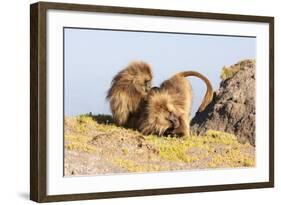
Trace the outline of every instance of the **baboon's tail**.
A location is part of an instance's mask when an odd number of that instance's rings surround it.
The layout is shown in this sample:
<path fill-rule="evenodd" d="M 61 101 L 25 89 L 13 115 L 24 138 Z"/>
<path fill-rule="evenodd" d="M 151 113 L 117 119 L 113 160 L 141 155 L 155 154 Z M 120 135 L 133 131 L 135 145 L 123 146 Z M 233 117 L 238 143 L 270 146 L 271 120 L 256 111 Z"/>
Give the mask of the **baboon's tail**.
<path fill-rule="evenodd" d="M 199 108 L 199 111 L 202 112 L 212 100 L 213 98 L 213 91 L 212 86 L 210 82 L 206 77 L 199 73 L 195 71 L 184 71 L 179 73 L 178 73 L 175 75 L 182 77 L 195 76 L 199 78 L 204 81 L 207 87 L 207 90 L 203 100 Z"/>

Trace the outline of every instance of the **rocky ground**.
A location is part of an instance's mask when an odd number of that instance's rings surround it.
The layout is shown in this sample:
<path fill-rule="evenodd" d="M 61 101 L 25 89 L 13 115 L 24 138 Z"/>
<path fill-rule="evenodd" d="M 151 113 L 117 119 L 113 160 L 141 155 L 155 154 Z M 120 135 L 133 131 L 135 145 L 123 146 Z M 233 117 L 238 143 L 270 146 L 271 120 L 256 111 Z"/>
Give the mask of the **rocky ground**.
<path fill-rule="evenodd" d="M 64 170 L 66 176 L 77 175 L 90 175 L 120 173 L 133 172 L 142 172 L 165 171 L 178 170 L 199 169 L 216 168 L 239 167 L 250 167 L 255 166 L 255 148 L 248 143 L 244 144 L 239 143 L 234 135 L 210 130 L 205 134 L 201 136 L 193 136 L 181 138 L 151 136 L 144 136 L 136 131 L 115 126 L 107 120 L 102 121 L 99 116 L 98 119 L 92 116 L 84 115 L 85 116 L 69 117 L 65 117 L 65 151 Z"/>
<path fill-rule="evenodd" d="M 191 123 L 191 127 L 194 133 L 202 135 L 203 134 L 210 129 L 231 133 L 237 136 L 238 140 L 242 143 L 249 142 L 253 145 L 255 145 L 255 79 L 255 60 L 243 60 L 231 66 L 222 68 L 221 78 L 222 78 L 219 90 L 214 93 L 214 98 L 205 111 L 196 114 Z"/>

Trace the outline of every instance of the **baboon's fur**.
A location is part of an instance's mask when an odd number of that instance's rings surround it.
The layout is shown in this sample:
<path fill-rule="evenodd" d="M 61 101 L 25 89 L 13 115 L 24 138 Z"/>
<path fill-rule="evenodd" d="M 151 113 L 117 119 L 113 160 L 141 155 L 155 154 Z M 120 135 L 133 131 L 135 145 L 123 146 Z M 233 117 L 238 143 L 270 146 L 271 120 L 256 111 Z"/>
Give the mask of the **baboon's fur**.
<path fill-rule="evenodd" d="M 213 96 L 213 92 L 211 84 L 208 79 L 201 74 L 197 72 L 193 71 L 184 71 L 176 74 L 169 79 L 163 82 L 158 90 L 156 89 L 150 93 L 148 97 L 145 105 L 143 109 L 146 110 L 141 112 L 138 122 L 137 127 L 141 132 L 147 135 L 150 134 L 158 134 L 156 135 L 171 134 L 181 136 L 190 135 L 190 117 L 192 98 L 192 91 L 190 83 L 184 78 L 190 76 L 194 76 L 198 77 L 204 81 L 207 86 L 207 90 L 199 109 L 200 112 L 204 110 L 208 104 L 212 101 Z"/>
<path fill-rule="evenodd" d="M 127 125 L 129 118 L 134 118 L 134 115 L 137 111 L 141 103 L 146 97 L 151 87 L 152 73 L 150 66 L 146 62 L 136 61 L 131 63 L 124 69 L 119 72 L 113 79 L 109 90 L 107 96 L 115 123 L 118 125 Z"/>

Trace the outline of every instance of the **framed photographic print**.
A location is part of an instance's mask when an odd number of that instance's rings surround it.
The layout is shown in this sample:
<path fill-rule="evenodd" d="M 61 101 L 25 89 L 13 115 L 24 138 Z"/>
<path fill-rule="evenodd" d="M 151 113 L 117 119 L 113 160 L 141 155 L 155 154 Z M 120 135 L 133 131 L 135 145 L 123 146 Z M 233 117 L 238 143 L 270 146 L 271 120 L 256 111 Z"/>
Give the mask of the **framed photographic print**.
<path fill-rule="evenodd" d="M 39 2 L 31 5 L 30 32 L 31 93 L 30 178 L 30 199 L 39 202 L 44 202 L 138 196 L 243 189 L 274 187 L 274 21 L 273 17 L 134 8 Z"/>

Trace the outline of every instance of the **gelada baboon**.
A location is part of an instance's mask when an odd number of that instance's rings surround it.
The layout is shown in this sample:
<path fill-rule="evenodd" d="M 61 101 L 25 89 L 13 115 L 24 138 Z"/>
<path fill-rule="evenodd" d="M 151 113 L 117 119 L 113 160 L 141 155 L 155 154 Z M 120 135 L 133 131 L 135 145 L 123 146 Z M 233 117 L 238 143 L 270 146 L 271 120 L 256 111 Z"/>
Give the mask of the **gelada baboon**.
<path fill-rule="evenodd" d="M 190 121 L 190 117 L 192 98 L 192 92 L 190 83 L 184 78 L 190 76 L 195 76 L 201 79 L 205 82 L 207 86 L 207 90 L 199 109 L 200 112 L 204 110 L 208 104 L 212 101 L 213 96 L 213 92 L 211 84 L 209 80 L 201 74 L 197 72 L 193 71 L 184 71 L 176 74 L 172 77 L 162 83 L 159 89 L 155 89 L 149 94 L 145 105 L 138 121 L 137 128 L 139 130 L 144 134 L 148 135 L 149 134 L 166 135 L 170 134 L 173 135 L 182 136 L 189 135 L 190 133 L 189 125 Z"/>
<path fill-rule="evenodd" d="M 143 100 L 145 100 L 149 91 L 151 87 L 152 73 L 150 65 L 144 62 L 140 61 L 136 61 L 131 63 L 125 68 L 118 73 L 113 79 L 109 90 L 107 96 L 115 123 L 118 125 L 122 125 L 126 126 L 128 122 L 129 118 L 133 118 Z"/>

